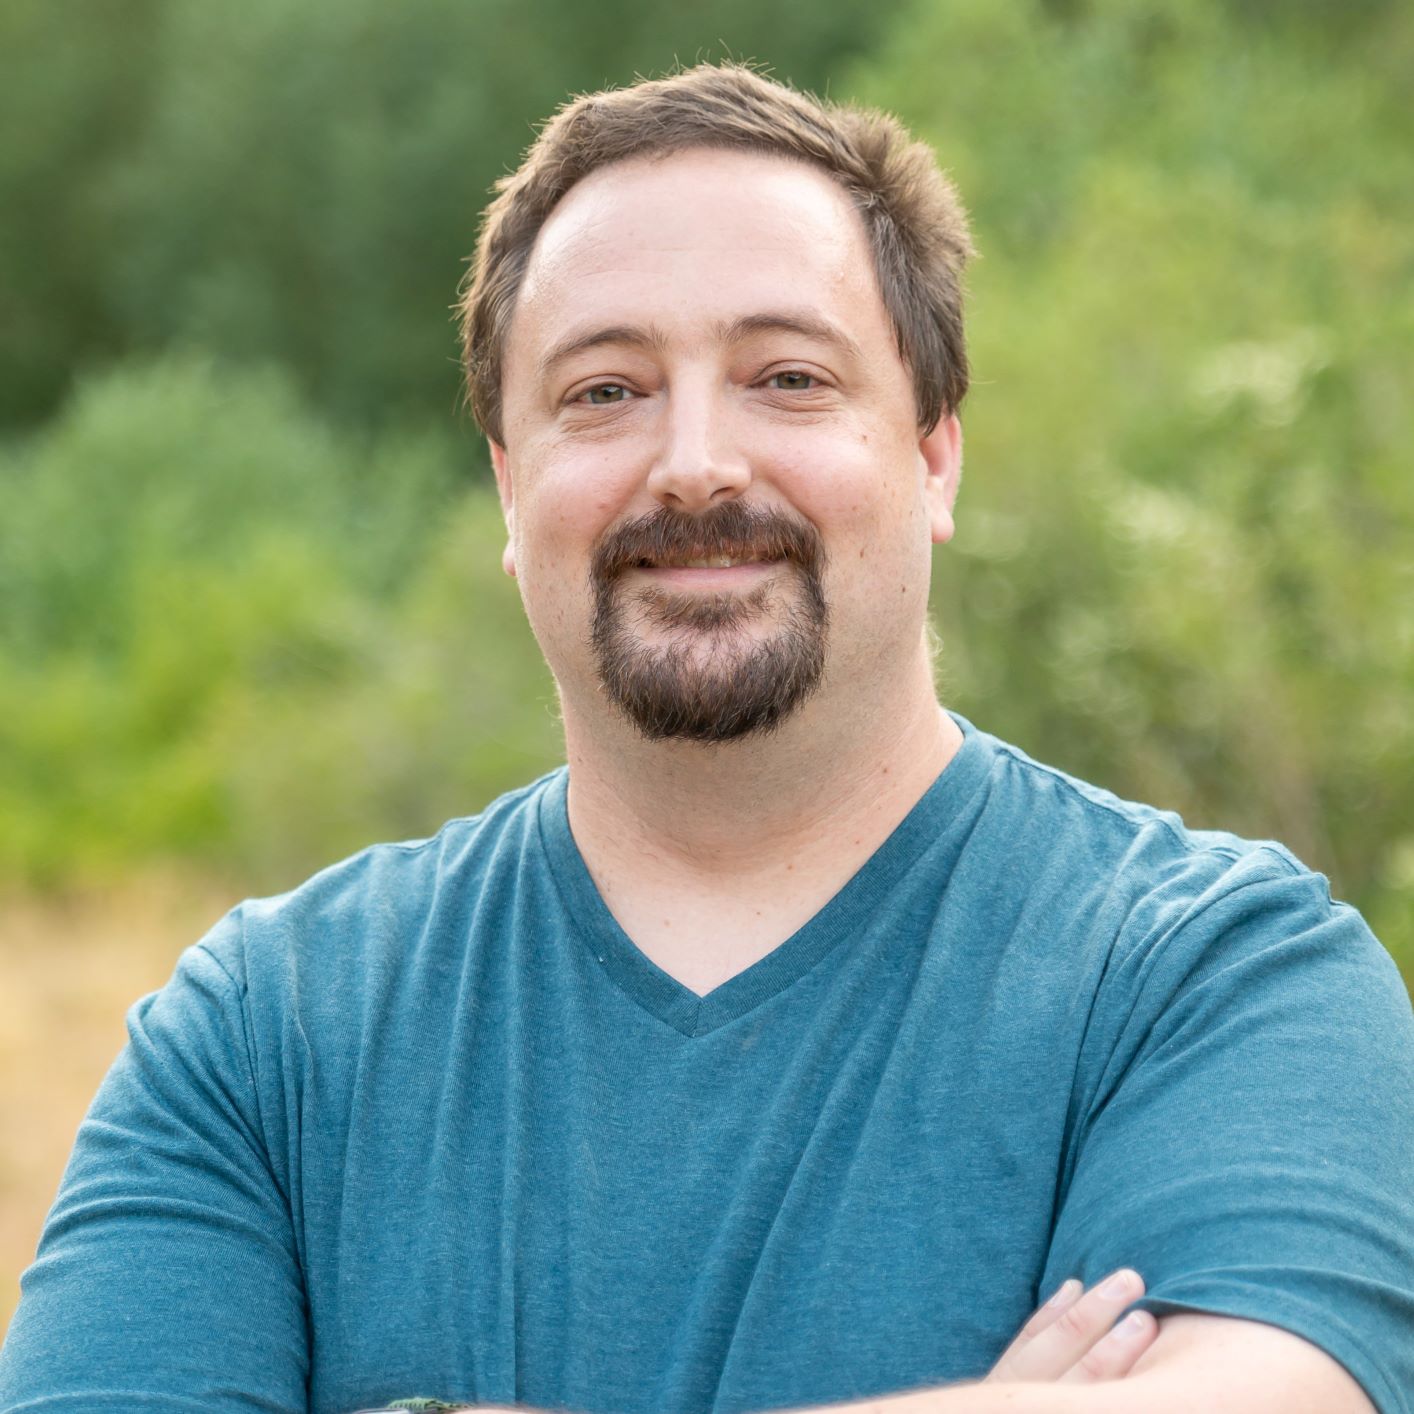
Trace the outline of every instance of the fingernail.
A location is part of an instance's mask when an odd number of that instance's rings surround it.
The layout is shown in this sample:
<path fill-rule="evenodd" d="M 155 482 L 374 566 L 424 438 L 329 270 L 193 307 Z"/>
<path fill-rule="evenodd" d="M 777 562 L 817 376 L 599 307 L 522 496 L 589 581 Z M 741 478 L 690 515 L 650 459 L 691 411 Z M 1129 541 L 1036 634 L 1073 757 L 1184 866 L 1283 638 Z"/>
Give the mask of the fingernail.
<path fill-rule="evenodd" d="M 1128 1340 L 1136 1338 L 1146 1331 L 1148 1324 L 1146 1316 L 1142 1312 L 1136 1311 L 1127 1315 L 1117 1328 L 1117 1332 L 1121 1338 Z"/>
<path fill-rule="evenodd" d="M 1054 1307 L 1063 1303 L 1072 1296 L 1081 1285 L 1077 1279 L 1068 1279 L 1053 1295 L 1047 1303 L 1047 1307 Z"/>
<path fill-rule="evenodd" d="M 1101 1295 L 1112 1299 L 1126 1296 L 1133 1290 L 1136 1282 L 1137 1274 L 1128 1269 L 1122 1269 L 1109 1277 L 1099 1288 Z"/>

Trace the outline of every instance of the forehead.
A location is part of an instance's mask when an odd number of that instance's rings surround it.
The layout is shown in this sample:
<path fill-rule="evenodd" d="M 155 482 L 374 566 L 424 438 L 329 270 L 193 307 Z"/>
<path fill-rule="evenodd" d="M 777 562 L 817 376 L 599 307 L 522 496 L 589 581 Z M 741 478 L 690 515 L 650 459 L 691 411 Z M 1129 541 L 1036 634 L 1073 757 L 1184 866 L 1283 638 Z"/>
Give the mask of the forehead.
<path fill-rule="evenodd" d="M 844 190 L 827 174 L 803 162 L 782 157 L 696 149 L 663 158 L 637 159 L 600 169 L 575 186 L 551 213 L 533 248 L 510 331 L 506 373 L 527 368 L 535 350 L 580 325 L 645 323 L 686 339 L 708 328 L 784 305 L 813 308 L 844 324 L 859 343 L 892 342 L 862 221 Z"/>

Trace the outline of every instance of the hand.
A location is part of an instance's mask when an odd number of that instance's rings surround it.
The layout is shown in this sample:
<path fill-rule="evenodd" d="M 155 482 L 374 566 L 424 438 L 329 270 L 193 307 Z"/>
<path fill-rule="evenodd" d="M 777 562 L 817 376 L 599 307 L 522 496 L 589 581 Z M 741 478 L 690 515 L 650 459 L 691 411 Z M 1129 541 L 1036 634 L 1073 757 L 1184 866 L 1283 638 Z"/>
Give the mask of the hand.
<path fill-rule="evenodd" d="M 1087 1293 L 1079 1281 L 1071 1279 L 1029 1319 L 982 1383 L 1033 1381 L 1084 1384 L 1123 1378 L 1154 1340 L 1159 1324 L 1151 1313 L 1137 1310 L 1115 1325 L 1121 1310 L 1144 1294 L 1144 1282 L 1137 1272 L 1125 1267 Z"/>

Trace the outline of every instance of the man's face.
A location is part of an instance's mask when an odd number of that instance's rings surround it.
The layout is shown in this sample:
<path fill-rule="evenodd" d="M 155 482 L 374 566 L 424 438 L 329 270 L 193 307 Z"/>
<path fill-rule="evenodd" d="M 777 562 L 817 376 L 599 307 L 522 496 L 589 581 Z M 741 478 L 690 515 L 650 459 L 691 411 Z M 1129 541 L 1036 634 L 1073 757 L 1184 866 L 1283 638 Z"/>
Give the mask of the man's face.
<path fill-rule="evenodd" d="M 926 606 L 930 543 L 949 538 L 960 440 L 954 418 L 924 439 L 918 430 L 911 385 L 880 298 L 862 224 L 843 192 L 823 172 L 776 157 L 695 150 L 601 169 L 574 188 L 551 215 L 533 251 L 509 334 L 503 388 L 505 446 L 491 449 L 511 531 L 505 567 L 518 576 L 531 623 L 571 710 L 590 710 L 604 696 L 647 737 L 723 741 L 773 729 L 819 691 L 865 686 L 917 651 Z"/>

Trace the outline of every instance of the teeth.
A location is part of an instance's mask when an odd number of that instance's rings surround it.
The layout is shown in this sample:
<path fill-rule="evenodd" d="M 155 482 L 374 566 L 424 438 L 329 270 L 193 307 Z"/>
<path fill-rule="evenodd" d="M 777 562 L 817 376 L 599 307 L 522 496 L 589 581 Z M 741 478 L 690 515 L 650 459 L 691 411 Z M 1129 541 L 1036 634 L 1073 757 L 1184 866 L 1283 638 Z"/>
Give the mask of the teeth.
<path fill-rule="evenodd" d="M 639 568 L 704 568 L 723 569 L 760 562 L 760 557 L 753 555 L 738 557 L 722 555 L 652 561 L 648 559 L 642 559 L 636 562 Z"/>

